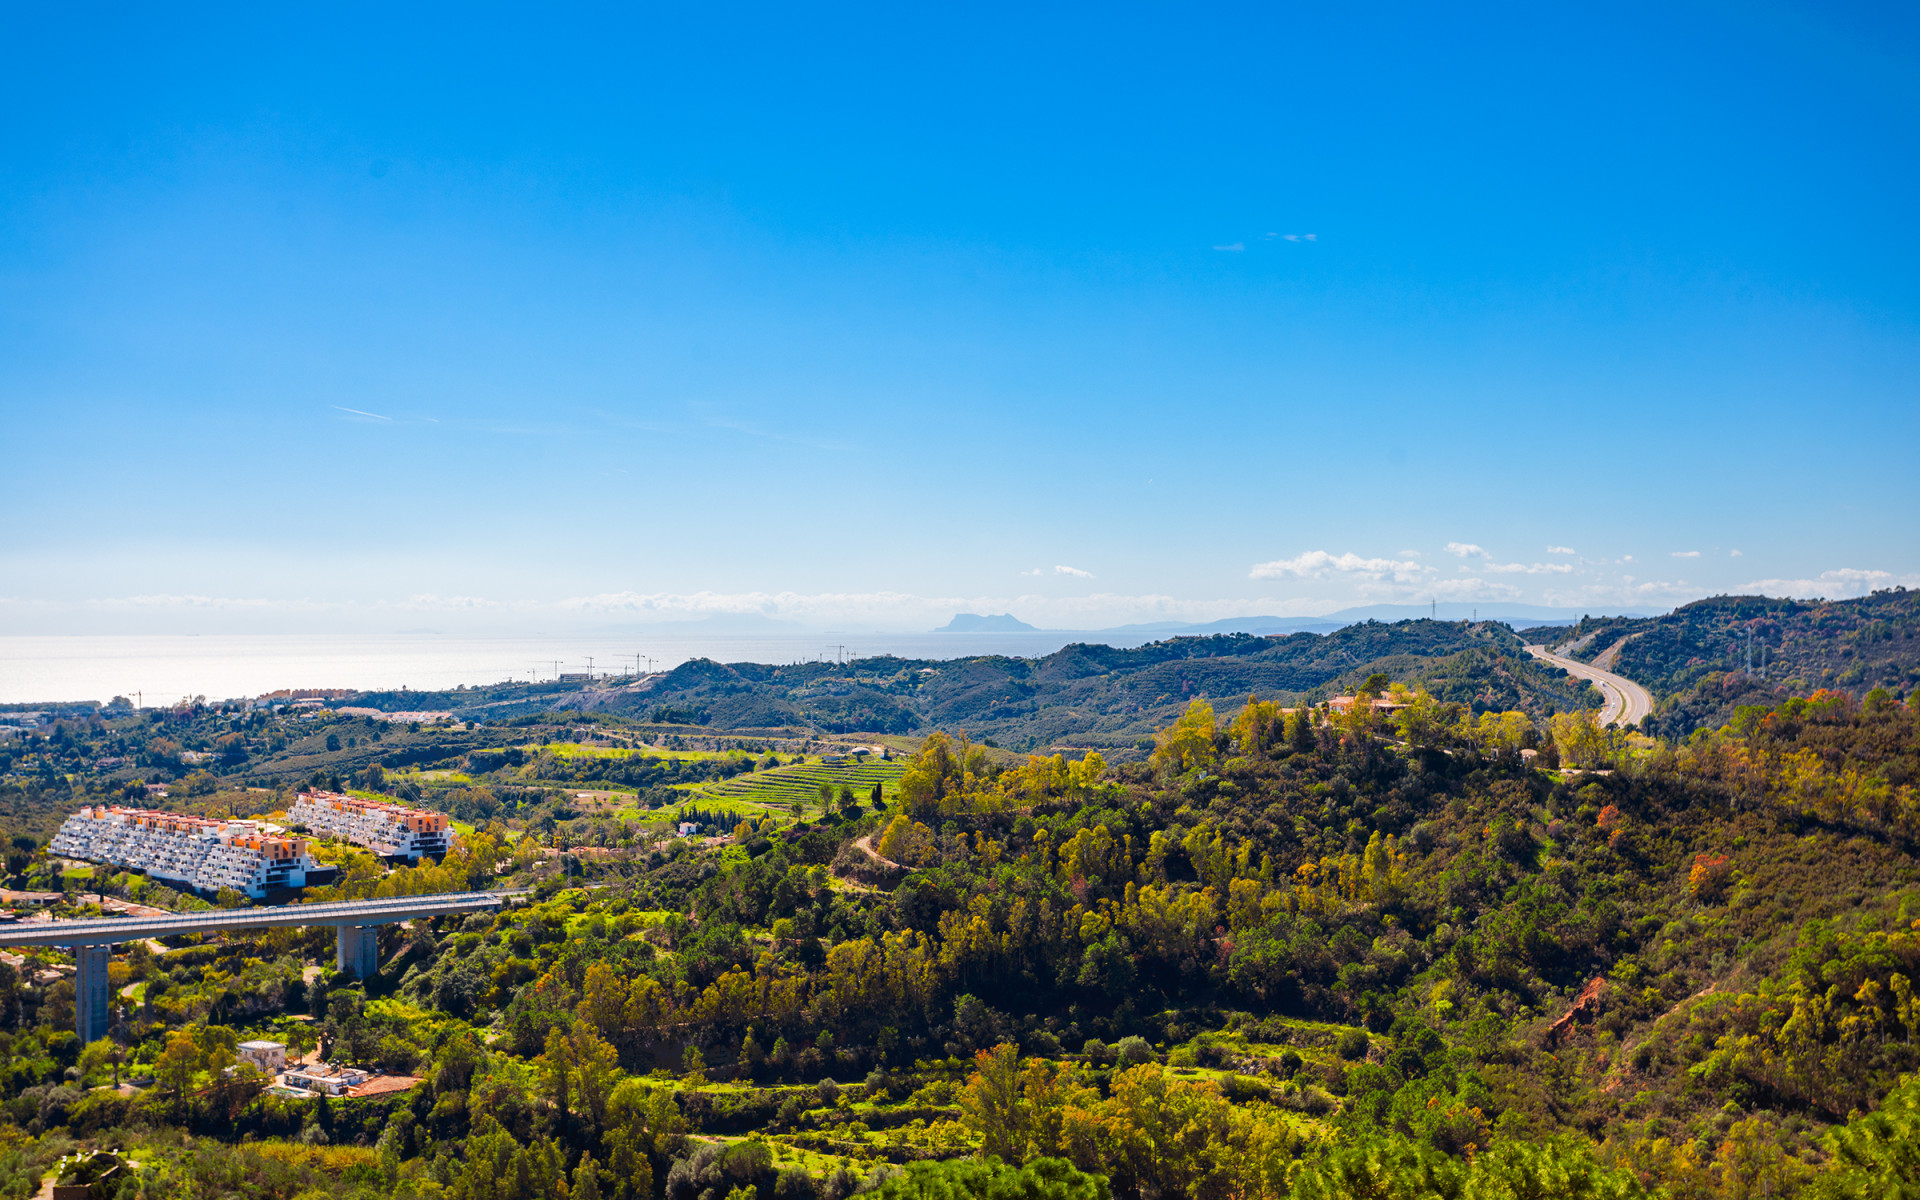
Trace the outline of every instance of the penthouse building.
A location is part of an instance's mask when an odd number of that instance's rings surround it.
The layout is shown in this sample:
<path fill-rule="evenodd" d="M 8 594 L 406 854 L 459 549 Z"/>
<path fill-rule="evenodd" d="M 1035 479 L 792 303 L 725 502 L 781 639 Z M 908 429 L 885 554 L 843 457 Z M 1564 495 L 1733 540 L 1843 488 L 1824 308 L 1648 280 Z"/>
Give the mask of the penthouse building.
<path fill-rule="evenodd" d="M 307 840 L 266 832 L 258 821 L 217 820 L 159 811 L 103 805 L 83 808 L 66 819 L 48 848 L 54 854 L 140 871 L 171 886 L 212 894 L 227 886 L 258 900 L 274 891 L 330 881 L 333 868 L 322 868 L 307 852 Z"/>
<path fill-rule="evenodd" d="M 445 814 L 324 791 L 301 792 L 287 814 L 289 821 L 367 848 L 379 856 L 417 861 L 421 856 L 443 857 L 449 849 L 448 821 Z"/>

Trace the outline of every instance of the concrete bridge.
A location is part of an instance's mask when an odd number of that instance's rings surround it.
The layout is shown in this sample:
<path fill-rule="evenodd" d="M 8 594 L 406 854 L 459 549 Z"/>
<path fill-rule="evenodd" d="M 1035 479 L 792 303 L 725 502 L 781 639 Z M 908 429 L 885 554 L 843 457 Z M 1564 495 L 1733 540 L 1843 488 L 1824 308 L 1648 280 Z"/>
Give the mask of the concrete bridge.
<path fill-rule="evenodd" d="M 364 979 L 377 971 L 377 927 L 383 924 L 500 908 L 523 890 L 444 894 L 390 899 L 251 908 L 176 915 L 40 922 L 0 928 L 0 949 L 34 946 L 70 946 L 76 961 L 76 1026 L 83 1045 L 106 1035 L 109 1017 L 108 963 L 112 944 L 178 934 L 241 931 L 279 927 L 331 925 L 337 928 L 336 969 Z"/>

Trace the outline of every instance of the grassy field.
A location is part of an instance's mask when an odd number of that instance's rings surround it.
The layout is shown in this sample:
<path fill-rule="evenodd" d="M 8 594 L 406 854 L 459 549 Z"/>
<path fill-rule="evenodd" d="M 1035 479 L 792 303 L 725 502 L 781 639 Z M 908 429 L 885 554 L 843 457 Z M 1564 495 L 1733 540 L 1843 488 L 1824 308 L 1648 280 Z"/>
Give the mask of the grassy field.
<path fill-rule="evenodd" d="M 637 815 L 667 818 L 673 822 L 681 819 L 683 809 L 694 808 L 708 813 L 725 814 L 731 817 L 756 818 L 767 816 L 772 810 L 765 805 L 756 801 L 734 797 L 717 797 L 696 789 L 687 789 L 682 792 L 685 802 L 660 809 L 648 815 L 637 810 L 621 810 Z"/>
<path fill-rule="evenodd" d="M 759 757 L 740 750 L 711 751 L 599 746 L 576 743 L 555 742 L 544 745 L 529 744 L 518 748 L 530 755 L 548 753 L 557 758 L 649 758 L 686 761 L 741 760 L 754 759 Z"/>
<path fill-rule="evenodd" d="M 867 804 L 874 784 L 880 784 L 889 803 L 897 793 L 897 784 L 905 769 L 901 762 L 854 761 L 832 764 L 818 762 L 786 766 L 702 784 L 676 785 L 682 796 L 678 803 L 649 813 L 633 808 L 619 808 L 614 816 L 679 820 L 684 809 L 693 808 L 734 818 L 758 818 L 773 816 L 783 823 L 793 819 L 793 805 L 800 804 L 804 814 L 817 815 L 820 809 L 819 787 L 825 782 L 837 797 L 842 784 L 854 790 L 862 805 Z"/>

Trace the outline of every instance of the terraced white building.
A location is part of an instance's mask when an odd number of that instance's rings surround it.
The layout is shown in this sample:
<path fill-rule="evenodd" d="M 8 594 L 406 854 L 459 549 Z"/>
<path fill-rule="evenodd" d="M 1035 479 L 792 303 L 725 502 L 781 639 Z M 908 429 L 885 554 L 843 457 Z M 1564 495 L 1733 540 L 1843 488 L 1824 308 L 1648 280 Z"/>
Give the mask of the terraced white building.
<path fill-rule="evenodd" d="M 327 834 L 366 848 L 383 857 L 416 861 L 423 856 L 443 857 L 449 849 L 448 817 L 441 813 L 324 791 L 301 792 L 287 814 L 288 821 L 303 825 L 313 832 Z"/>
<path fill-rule="evenodd" d="M 313 882 L 330 881 L 333 868 L 323 868 L 307 852 L 307 840 L 264 831 L 259 821 L 217 820 L 159 811 L 103 805 L 83 808 L 69 817 L 49 845 L 50 853 L 140 871 L 171 886 L 212 894 L 227 886 L 258 900 L 275 891 L 308 886 L 310 872 L 325 874 Z"/>

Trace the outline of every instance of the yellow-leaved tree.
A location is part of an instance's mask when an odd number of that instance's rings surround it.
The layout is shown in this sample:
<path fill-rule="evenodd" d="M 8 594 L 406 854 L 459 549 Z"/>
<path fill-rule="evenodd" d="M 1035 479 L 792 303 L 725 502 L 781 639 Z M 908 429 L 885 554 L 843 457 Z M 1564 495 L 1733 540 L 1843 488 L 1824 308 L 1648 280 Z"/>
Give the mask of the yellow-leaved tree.
<path fill-rule="evenodd" d="M 1555 714 L 1551 719 L 1552 732 L 1562 763 L 1570 766 L 1593 768 L 1604 765 L 1609 758 L 1610 736 L 1598 725 L 1597 714 L 1591 710 Z"/>
<path fill-rule="evenodd" d="M 928 735 L 910 762 L 898 786 L 898 796 L 908 812 L 918 816 L 965 811 L 968 805 L 967 796 L 978 789 L 981 778 L 986 774 L 985 753 L 968 742 L 964 735 L 957 741 L 937 731 Z"/>
<path fill-rule="evenodd" d="M 905 813 L 899 813 L 892 818 L 874 843 L 874 847 L 881 857 L 906 866 L 926 865 L 933 857 L 933 833 L 928 826 L 911 820 Z"/>
<path fill-rule="evenodd" d="M 1262 756 L 1272 746 L 1284 739 L 1284 711 L 1277 702 L 1260 700 L 1250 694 L 1246 705 L 1232 723 L 1229 731 L 1241 756 Z"/>
<path fill-rule="evenodd" d="M 1195 698 L 1176 722 L 1157 735 L 1157 746 L 1152 755 L 1153 764 L 1173 774 L 1183 774 L 1191 770 L 1211 768 L 1217 762 L 1214 741 L 1216 730 L 1216 714 L 1204 700 Z"/>

